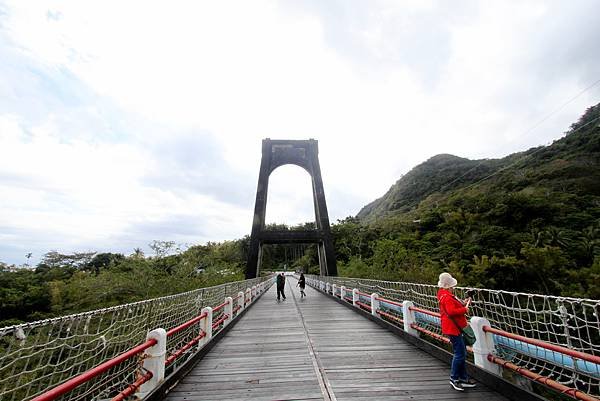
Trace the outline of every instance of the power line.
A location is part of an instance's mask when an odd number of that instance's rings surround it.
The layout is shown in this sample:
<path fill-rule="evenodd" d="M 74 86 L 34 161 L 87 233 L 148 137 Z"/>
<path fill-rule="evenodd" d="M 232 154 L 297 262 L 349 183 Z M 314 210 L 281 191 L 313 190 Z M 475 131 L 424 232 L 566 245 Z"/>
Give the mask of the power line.
<path fill-rule="evenodd" d="M 599 79 L 588 86 L 564 103 L 545 116 L 521 135 L 520 134 L 520 138 L 525 137 L 556 113 L 561 110 L 567 105 L 572 102 L 584 93 L 600 83 L 600 79 Z M 461 175 L 450 182 L 443 185 L 438 189 L 438 193 L 442 191 L 447 187 L 453 184 L 471 172 L 475 170 L 482 165 L 483 165 L 484 161 L 482 161 Z M 495 172 L 497 173 L 504 170 L 502 169 Z M 518 163 L 521 160 L 517 160 Z M 527 157 L 531 155 L 525 156 Z M 492 176 L 490 175 L 488 178 Z"/>
<path fill-rule="evenodd" d="M 512 167 L 539 152 L 546 149 L 546 146 L 541 146 L 540 148 L 532 152 L 517 160 L 511 164 L 506 166 L 487 176 L 461 189 L 463 190 L 467 190 L 483 181 L 488 179 L 494 176 L 507 169 Z M 596 121 L 600 120 L 600 115 L 592 120 L 581 126 L 568 134 L 572 134 L 589 125 Z"/>

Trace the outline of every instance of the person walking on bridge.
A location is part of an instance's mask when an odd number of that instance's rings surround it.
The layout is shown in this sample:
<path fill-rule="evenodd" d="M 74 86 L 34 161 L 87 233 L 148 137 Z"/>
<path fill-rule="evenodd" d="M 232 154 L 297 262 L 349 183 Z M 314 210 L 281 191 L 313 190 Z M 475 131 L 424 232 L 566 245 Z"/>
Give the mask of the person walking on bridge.
<path fill-rule="evenodd" d="M 468 377 L 466 369 L 466 345 L 462 333 L 462 329 L 467 326 L 467 320 L 465 315 L 469 312 L 470 298 L 464 303 L 454 295 L 454 288 L 457 284 L 457 280 L 448 273 L 445 272 L 440 274 L 438 284 L 439 290 L 437 294 L 440 309 L 442 333 L 450 339 L 453 350 L 453 357 L 451 365 L 450 379 L 450 383 L 453 388 L 458 391 L 464 391 L 465 388 L 470 388 L 475 387 L 475 382 Z"/>
<path fill-rule="evenodd" d="M 301 298 L 305 297 L 306 296 L 305 291 L 304 293 L 306 283 L 304 274 L 302 272 L 298 280 L 297 286 L 298 286 L 300 290 Z"/>
<path fill-rule="evenodd" d="M 276 281 L 277 291 L 277 300 L 279 303 L 281 296 L 286 301 L 286 297 L 284 292 L 285 284 L 285 280 L 286 280 L 283 272 L 281 272 L 281 273 L 277 275 Z"/>

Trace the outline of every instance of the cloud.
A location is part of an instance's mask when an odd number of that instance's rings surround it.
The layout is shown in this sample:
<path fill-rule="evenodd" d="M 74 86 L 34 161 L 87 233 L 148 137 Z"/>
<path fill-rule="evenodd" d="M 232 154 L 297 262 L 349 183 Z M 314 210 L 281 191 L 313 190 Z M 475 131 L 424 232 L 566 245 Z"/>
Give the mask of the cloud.
<path fill-rule="evenodd" d="M 63 0 L 47 4 L 13 0 L 0 5 L 0 190 L 9 195 L 0 200 L 0 218 L 9 236 L 0 247 L 0 260 L 6 260 L 21 243 L 35 243 L 40 253 L 54 246 L 70 249 L 137 247 L 157 239 L 191 242 L 241 237 L 250 230 L 263 138 L 318 139 L 322 172 L 331 221 L 354 214 L 365 204 L 382 195 L 403 173 L 437 153 L 450 153 L 469 158 L 498 157 L 555 140 L 586 108 L 600 99 L 600 85 L 580 96 L 531 132 L 529 128 L 597 79 L 600 55 L 592 47 L 598 41 L 600 21 L 595 2 L 578 0 L 574 3 L 525 1 L 498 3 L 421 1 L 340 1 L 207 3 L 176 1 L 165 4 L 139 1 L 90 3 Z M 313 216 L 309 176 L 288 168 L 273 173 L 267 215 L 276 222 L 297 223 Z"/>

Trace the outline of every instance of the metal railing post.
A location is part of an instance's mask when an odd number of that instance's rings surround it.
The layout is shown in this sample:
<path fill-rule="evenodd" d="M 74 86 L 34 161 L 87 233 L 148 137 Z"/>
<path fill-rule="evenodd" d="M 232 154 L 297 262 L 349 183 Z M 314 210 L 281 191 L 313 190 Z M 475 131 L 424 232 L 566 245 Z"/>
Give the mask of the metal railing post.
<path fill-rule="evenodd" d="M 224 313 L 228 316 L 224 321 L 224 326 L 226 326 L 232 321 L 233 317 L 233 298 L 231 297 L 226 297 L 225 300 L 227 304 L 226 305 L 224 309 Z"/>
<path fill-rule="evenodd" d="M 146 340 L 155 339 L 157 343 L 145 351 L 145 357 L 143 361 L 143 368 L 144 370 L 152 373 L 152 378 L 141 385 L 136 394 L 140 399 L 144 398 L 164 380 L 167 339 L 167 335 L 166 330 L 162 328 L 158 328 L 149 332 L 146 337 Z"/>
<path fill-rule="evenodd" d="M 345 286 L 341 286 L 340 289 L 340 299 L 344 301 L 345 301 L 346 286 L 345 288 Z"/>
<path fill-rule="evenodd" d="M 256 286 L 252 286 L 252 290 L 251 288 L 252 294 L 252 298 L 253 300 L 256 299 L 257 295 L 257 290 Z"/>
<path fill-rule="evenodd" d="M 198 349 L 200 349 L 207 343 L 212 339 L 212 331 L 213 315 L 213 311 L 212 307 L 208 306 L 202 309 L 202 313 L 207 315 L 205 318 L 201 320 L 200 325 L 200 329 L 206 334 L 198 343 Z"/>
<path fill-rule="evenodd" d="M 404 329 L 405 332 L 416 337 L 420 337 L 418 331 L 414 329 L 411 325 L 416 322 L 415 312 L 410 309 L 415 306 L 412 301 L 403 301 L 402 304 L 403 315 Z"/>
<path fill-rule="evenodd" d="M 476 340 L 472 347 L 474 356 L 474 361 L 477 366 L 487 371 L 497 375 L 501 375 L 501 367 L 498 365 L 488 360 L 488 355 L 492 354 L 495 349 L 495 344 L 492 332 L 488 333 L 483 330 L 484 326 L 491 326 L 490 322 L 486 319 L 481 317 L 473 316 L 470 320 L 470 324 L 475 334 Z"/>
<path fill-rule="evenodd" d="M 371 296 L 371 314 L 374 316 L 378 316 L 377 311 L 379 310 L 380 304 L 378 298 L 379 298 L 379 294 L 375 293 L 372 293 Z"/>
<path fill-rule="evenodd" d="M 357 288 L 353 288 L 352 291 L 352 300 L 353 306 L 358 307 L 360 306 L 356 303 L 359 302 L 359 291 Z"/>
<path fill-rule="evenodd" d="M 246 305 L 248 305 L 252 302 L 251 289 L 249 288 L 247 288 L 245 294 L 245 299 Z"/>
<path fill-rule="evenodd" d="M 336 295 L 337 286 L 336 284 L 332 284 L 331 286 L 332 292 L 331 294 L 335 297 Z"/>
<path fill-rule="evenodd" d="M 326 282 L 325 289 L 326 293 L 329 294 L 331 289 L 331 284 L 328 282 Z"/>

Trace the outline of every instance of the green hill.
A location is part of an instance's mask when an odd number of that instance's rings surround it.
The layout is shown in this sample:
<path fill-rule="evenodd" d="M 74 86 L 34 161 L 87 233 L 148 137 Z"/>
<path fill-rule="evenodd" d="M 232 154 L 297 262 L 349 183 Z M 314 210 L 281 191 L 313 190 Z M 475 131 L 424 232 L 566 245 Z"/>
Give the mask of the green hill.
<path fill-rule="evenodd" d="M 534 148 L 499 159 L 471 160 L 445 154 L 435 156 L 417 166 L 397 181 L 384 196 L 365 206 L 355 218 L 349 218 L 334 225 L 333 229 L 340 274 L 401 280 L 433 282 L 438 273 L 445 270 L 460 276 L 462 284 L 501 289 L 600 298 L 600 179 L 600 104 L 588 109 L 563 137 L 548 146 Z"/>
<path fill-rule="evenodd" d="M 600 104 L 588 109 L 577 123 L 573 124 L 564 137 L 545 147 L 532 148 L 527 151 L 513 154 L 501 159 L 471 160 L 447 154 L 437 155 L 414 168 L 395 183 L 384 196 L 363 207 L 356 216 L 363 222 L 372 222 L 376 219 L 414 211 L 424 201 L 433 196 L 438 202 L 455 195 L 465 188 L 486 192 L 503 191 L 507 192 L 526 191 L 545 189 L 583 196 L 600 194 L 600 130 L 599 132 Z"/>

